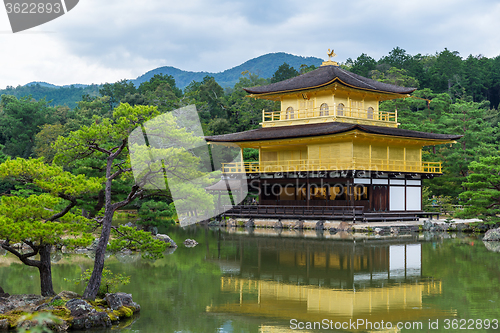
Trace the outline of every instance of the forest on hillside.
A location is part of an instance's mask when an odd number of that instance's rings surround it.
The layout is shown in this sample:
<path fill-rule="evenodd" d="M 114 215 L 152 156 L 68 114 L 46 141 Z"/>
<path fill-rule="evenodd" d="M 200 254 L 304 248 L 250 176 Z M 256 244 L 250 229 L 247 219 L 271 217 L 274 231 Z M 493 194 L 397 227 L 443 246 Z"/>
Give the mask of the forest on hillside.
<path fill-rule="evenodd" d="M 424 183 L 426 200 L 431 197 L 449 212 L 460 216 L 477 217 L 496 223 L 500 212 L 500 133 L 498 108 L 500 101 L 500 56 L 493 58 L 474 56 L 463 57 L 456 51 L 444 50 L 432 55 L 411 55 L 397 46 L 388 55 L 376 60 L 365 53 L 340 65 L 344 68 L 360 75 L 391 84 L 418 88 L 411 98 L 382 102 L 380 108 L 386 111 L 397 110 L 402 128 L 428 132 L 464 135 L 457 143 L 432 147 L 425 150 L 423 159 L 427 161 L 439 161 L 443 163 L 444 174 Z M 162 113 L 195 103 L 206 135 L 216 135 L 258 128 L 262 118 L 262 110 L 269 111 L 279 109 L 279 103 L 244 97 L 248 94 L 241 88 L 277 82 L 315 69 L 314 65 L 303 65 L 298 70 L 284 62 L 269 80 L 247 71 L 243 72 L 234 86 L 224 88 L 210 75 L 199 81 L 193 81 L 182 90 L 171 75 L 158 74 L 137 86 L 126 80 L 101 85 L 95 94 L 84 94 L 75 107 L 49 105 L 48 101 L 31 96 L 12 95 L 4 92 L 0 102 L 0 162 L 16 158 L 43 158 L 46 163 L 52 163 L 58 152 L 54 145 L 58 138 L 68 138 L 74 133 L 102 122 L 115 122 L 114 110 L 122 103 L 128 103 L 131 107 L 154 106 Z M 103 156 L 88 157 L 63 166 L 74 174 L 99 177 L 103 175 Z M 28 195 L 41 190 L 18 181 L 4 180 L 0 182 L 0 194 Z M 170 195 L 166 193 L 139 198 L 128 206 L 136 209 L 171 201 Z M 102 193 L 97 193 L 80 202 L 92 217 L 102 209 Z M 119 179 L 112 195 L 117 199 L 126 197 L 133 184 L 132 178 Z M 246 161 L 258 160 L 258 151 L 247 149 L 243 154 Z M 169 216 L 175 216 L 171 205 L 160 208 Z"/>
<path fill-rule="evenodd" d="M 37 83 L 28 85 L 15 87 L 11 86 L 7 86 L 5 90 L 0 90 L 0 95 L 11 95 L 19 98 L 29 96 L 37 100 L 46 99 L 49 105 L 54 106 L 65 105 L 71 107 L 75 107 L 77 102 L 81 100 L 84 95 L 94 96 L 94 97 L 99 95 L 99 85 L 79 86 L 60 87 L 44 84 Z"/>

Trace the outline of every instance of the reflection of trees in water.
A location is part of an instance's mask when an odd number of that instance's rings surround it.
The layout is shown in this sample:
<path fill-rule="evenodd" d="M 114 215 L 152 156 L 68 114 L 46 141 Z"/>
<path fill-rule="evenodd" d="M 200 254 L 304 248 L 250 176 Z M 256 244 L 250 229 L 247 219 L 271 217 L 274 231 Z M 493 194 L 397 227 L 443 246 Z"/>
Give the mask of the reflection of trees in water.
<path fill-rule="evenodd" d="M 438 305 L 442 308 L 457 308 L 457 318 L 500 318 L 500 312 L 500 268 L 498 264 L 499 254 L 488 250 L 481 241 L 474 237 L 469 238 L 448 240 L 423 244 L 423 261 L 424 273 L 442 281 L 443 287 L 442 297 L 432 298 L 430 302 Z"/>

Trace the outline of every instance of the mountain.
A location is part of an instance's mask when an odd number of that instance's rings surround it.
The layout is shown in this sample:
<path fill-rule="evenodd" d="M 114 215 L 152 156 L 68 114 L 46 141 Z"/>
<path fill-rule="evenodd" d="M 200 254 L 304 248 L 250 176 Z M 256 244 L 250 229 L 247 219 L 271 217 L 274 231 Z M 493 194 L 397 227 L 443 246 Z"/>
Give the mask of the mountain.
<path fill-rule="evenodd" d="M 34 81 L 23 85 L 26 87 L 34 86 L 39 85 L 40 87 L 53 88 L 85 88 L 90 86 L 91 85 L 83 84 L 73 84 L 60 86 L 52 84 L 45 82 L 38 81 Z"/>
<path fill-rule="evenodd" d="M 85 85 L 79 84 L 63 86 L 59 86 L 44 82 L 31 82 L 23 86 L 9 87 L 0 91 L 0 96 L 4 94 L 8 95 L 12 95 L 18 98 L 30 96 L 36 100 L 40 100 L 44 98 L 46 101 L 50 101 L 49 105 L 54 106 L 61 105 L 65 105 L 71 108 L 75 107 L 77 102 L 81 100 L 83 95 L 98 96 L 99 92 L 99 85 Z"/>
<path fill-rule="evenodd" d="M 172 75 L 174 78 L 178 87 L 183 89 L 193 81 L 202 81 L 205 76 L 213 76 L 218 83 L 223 87 L 231 87 L 238 82 L 242 72 L 247 70 L 252 73 L 264 78 L 270 78 L 278 68 L 285 62 L 299 71 L 301 64 L 320 66 L 323 60 L 315 57 L 302 57 L 281 52 L 263 55 L 247 61 L 240 65 L 218 73 L 185 71 L 171 66 L 159 67 L 146 73 L 131 81 L 137 86 L 144 82 L 148 81 L 156 74 Z M 75 106 L 77 102 L 81 100 L 82 95 L 87 94 L 91 96 L 97 96 L 100 85 L 92 84 L 93 85 L 75 84 L 60 86 L 55 85 L 45 82 L 31 82 L 23 86 L 13 87 L 8 87 L 4 90 L 0 90 L 0 94 L 14 95 L 18 98 L 30 95 L 37 100 L 44 98 L 49 101 L 51 101 L 50 105 L 66 105 L 71 108 Z"/>
<path fill-rule="evenodd" d="M 40 87 L 53 88 L 61 88 L 61 86 L 59 86 L 45 82 L 35 81 L 28 83 L 25 85 L 23 86 L 28 87 L 39 85 Z"/>
<path fill-rule="evenodd" d="M 301 64 L 320 66 L 323 60 L 315 57 L 302 57 L 281 52 L 263 55 L 247 61 L 240 65 L 219 73 L 201 72 L 196 72 L 184 71 L 170 66 L 160 67 L 150 71 L 131 81 L 137 86 L 144 82 L 148 81 L 156 74 L 172 75 L 174 78 L 178 87 L 183 89 L 193 81 L 202 81 L 205 76 L 213 76 L 218 83 L 223 87 L 231 87 L 238 82 L 241 73 L 247 70 L 264 78 L 270 78 L 278 68 L 285 62 L 299 71 Z"/>

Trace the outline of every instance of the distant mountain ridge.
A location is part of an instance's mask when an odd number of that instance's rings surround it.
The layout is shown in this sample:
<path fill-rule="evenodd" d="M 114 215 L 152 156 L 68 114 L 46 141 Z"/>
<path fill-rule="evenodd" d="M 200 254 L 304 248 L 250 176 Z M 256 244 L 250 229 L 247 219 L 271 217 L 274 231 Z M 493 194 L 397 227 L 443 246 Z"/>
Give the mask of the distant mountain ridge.
<path fill-rule="evenodd" d="M 26 87 L 34 86 L 38 85 L 42 87 L 53 88 L 57 88 L 55 89 L 62 88 L 71 88 L 69 87 L 78 88 L 84 88 L 89 86 L 91 85 L 85 84 L 73 84 L 60 86 L 52 84 L 46 82 L 38 81 L 34 81 L 23 85 Z"/>
<path fill-rule="evenodd" d="M 272 53 L 260 56 L 247 61 L 240 65 L 219 73 L 201 72 L 193 72 L 181 70 L 170 66 L 160 67 L 150 71 L 131 81 L 137 86 L 144 82 L 148 81 L 156 74 L 172 75 L 174 78 L 178 87 L 183 89 L 193 81 L 202 81 L 205 76 L 213 76 L 217 83 L 223 87 L 231 87 L 238 82 L 242 72 L 247 70 L 252 73 L 264 78 L 270 78 L 282 64 L 286 62 L 291 66 L 298 70 L 302 64 L 320 66 L 323 60 L 319 58 L 298 56 L 281 52 L 277 53 Z"/>
<path fill-rule="evenodd" d="M 148 81 L 156 74 L 172 75 L 176 82 L 177 87 L 183 89 L 193 81 L 202 81 L 205 76 L 213 76 L 218 83 L 224 88 L 233 86 L 238 82 L 242 72 L 247 71 L 265 78 L 270 78 L 283 63 L 287 63 L 299 71 L 301 65 L 312 66 L 310 65 L 320 66 L 323 60 L 319 58 L 298 56 L 282 52 L 266 54 L 249 60 L 240 65 L 218 73 L 185 71 L 171 66 L 160 67 L 147 72 L 135 79 L 129 80 L 137 86 L 144 82 Z M 7 89 L 0 90 L 0 97 L 2 94 L 13 95 L 19 98 L 30 95 L 37 100 L 44 98 L 47 100 L 52 100 L 51 105 L 66 105 L 71 108 L 75 106 L 83 94 L 88 94 L 92 96 L 98 96 L 98 88 L 102 85 L 92 84 L 88 85 L 82 84 L 74 84 L 59 86 L 45 82 L 31 82 L 23 86 L 13 87 L 7 87 Z"/>

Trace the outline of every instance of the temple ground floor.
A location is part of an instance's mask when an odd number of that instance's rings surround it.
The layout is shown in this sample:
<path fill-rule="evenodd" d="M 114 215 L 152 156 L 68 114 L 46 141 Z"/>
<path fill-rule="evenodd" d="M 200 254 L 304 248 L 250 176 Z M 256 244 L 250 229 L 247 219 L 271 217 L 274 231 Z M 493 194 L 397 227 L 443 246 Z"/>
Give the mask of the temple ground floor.
<path fill-rule="evenodd" d="M 274 217 L 283 219 L 290 218 L 307 219 L 362 220 L 366 221 L 375 220 L 417 220 L 421 217 L 428 217 L 438 214 L 423 211 L 422 184 L 423 179 L 433 177 L 433 174 L 355 172 L 351 171 L 339 172 L 333 172 L 293 174 L 267 174 L 249 175 L 244 179 L 240 180 L 249 194 L 244 202 L 226 210 L 225 216 L 244 217 Z"/>

